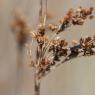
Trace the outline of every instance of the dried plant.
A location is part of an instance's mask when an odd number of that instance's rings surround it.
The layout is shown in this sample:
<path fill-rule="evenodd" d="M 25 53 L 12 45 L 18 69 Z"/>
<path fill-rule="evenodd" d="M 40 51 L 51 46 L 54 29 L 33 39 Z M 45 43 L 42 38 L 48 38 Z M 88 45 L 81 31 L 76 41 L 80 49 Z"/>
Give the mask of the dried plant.
<path fill-rule="evenodd" d="M 17 71 L 16 75 L 17 73 L 17 78 L 16 91 L 15 95 L 18 95 L 19 90 L 19 86 L 23 85 L 22 84 L 22 80 L 23 68 L 23 55 L 24 57 L 23 52 L 25 44 L 27 41 L 30 36 L 31 38 L 31 33 L 30 32 L 31 30 L 29 26 L 26 22 L 26 20 L 25 16 L 22 15 L 20 10 L 14 10 L 14 15 L 13 19 L 10 24 L 11 26 L 12 33 L 15 35 L 17 44 L 17 64 L 15 65 L 17 65 L 16 69 L 17 67 Z"/>
<path fill-rule="evenodd" d="M 41 0 L 40 5 L 41 3 L 40 18 L 40 23 L 37 29 L 38 30 L 33 31 L 28 29 L 26 23 L 23 18 L 16 17 L 15 22 L 14 22 L 12 27 L 13 31 L 17 29 L 18 31 L 17 37 L 18 41 L 21 45 L 26 43 L 26 39 L 27 37 L 31 37 L 32 41 L 31 43 L 33 43 L 33 41 L 36 41 L 37 45 L 36 54 L 36 60 L 33 60 L 32 57 L 32 53 L 31 46 L 29 45 L 27 45 L 31 62 L 31 66 L 35 68 L 35 95 L 40 95 L 40 83 L 41 79 L 54 69 L 67 61 L 72 59 L 73 58 L 77 58 L 75 57 L 82 56 L 95 55 L 95 35 L 92 37 L 80 38 L 80 40 L 79 41 L 73 40 L 72 43 L 73 45 L 70 47 L 68 42 L 64 39 L 61 39 L 59 36 L 59 34 L 65 31 L 66 29 L 71 27 L 72 26 L 82 26 L 85 22 L 87 19 L 91 19 L 94 17 L 93 14 L 93 7 L 87 8 L 80 7 L 75 10 L 74 9 L 70 9 L 64 17 L 60 20 L 59 19 L 59 24 L 57 25 L 50 24 L 46 25 L 46 19 L 47 15 L 46 13 L 43 17 L 42 6 L 42 0 Z M 51 31 L 53 34 L 52 38 L 49 37 L 46 32 L 48 31 Z M 16 28 L 19 27 L 19 29 Z M 47 3 L 47 0 L 46 1 Z"/>
<path fill-rule="evenodd" d="M 30 35 L 31 27 L 30 29 L 28 24 L 27 24 L 25 16 L 22 15 L 19 11 L 18 9 L 18 11 L 16 10 L 14 17 L 14 18 L 11 22 L 11 28 L 13 32 L 16 36 L 16 40 L 18 43 L 18 45 L 21 49 L 27 41 L 28 37 L 32 35 Z"/>

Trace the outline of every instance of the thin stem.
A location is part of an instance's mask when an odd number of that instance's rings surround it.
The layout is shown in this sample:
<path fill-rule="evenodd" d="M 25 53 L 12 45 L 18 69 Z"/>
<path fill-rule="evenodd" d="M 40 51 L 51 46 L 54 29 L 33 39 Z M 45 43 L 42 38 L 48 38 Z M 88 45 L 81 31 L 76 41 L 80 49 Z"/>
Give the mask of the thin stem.
<path fill-rule="evenodd" d="M 42 19 L 43 11 L 43 4 L 42 0 L 40 0 L 40 6 L 39 15 L 39 19 L 40 23 L 42 23 Z"/>
<path fill-rule="evenodd" d="M 35 82 L 33 83 L 35 83 L 34 85 L 35 89 L 34 87 L 35 92 L 35 95 L 40 95 L 40 80 L 38 79 L 37 68 L 35 68 L 35 73 L 34 78 Z"/>
<path fill-rule="evenodd" d="M 43 24 L 45 26 L 46 25 L 47 15 L 47 0 L 45 0 L 45 11 Z"/>
<path fill-rule="evenodd" d="M 40 95 L 40 81 L 38 77 L 39 75 L 38 76 L 39 65 L 41 61 L 41 58 L 44 57 L 40 55 L 44 52 L 41 50 L 41 47 L 40 49 L 38 45 L 37 49 L 36 62 L 35 71 L 34 75 L 34 79 L 35 83 L 34 81 L 35 84 L 34 85 L 35 95 Z M 39 16 L 39 20 L 40 24 L 44 25 L 44 27 L 45 27 L 47 15 L 47 0 L 46 0 L 45 7 L 45 14 L 43 16 L 43 0 L 40 0 L 40 5 Z"/>
<path fill-rule="evenodd" d="M 45 48 L 44 53 L 45 54 L 49 47 L 51 42 L 57 35 L 58 34 L 55 34 L 48 43 Z M 44 54 L 44 56 L 45 56 L 45 55 Z"/>
<path fill-rule="evenodd" d="M 44 25 L 45 27 L 47 16 L 47 0 L 45 0 L 45 13 L 44 10 L 43 2 L 44 4 L 43 0 L 40 0 L 40 7 L 39 14 L 39 18 L 40 24 Z"/>

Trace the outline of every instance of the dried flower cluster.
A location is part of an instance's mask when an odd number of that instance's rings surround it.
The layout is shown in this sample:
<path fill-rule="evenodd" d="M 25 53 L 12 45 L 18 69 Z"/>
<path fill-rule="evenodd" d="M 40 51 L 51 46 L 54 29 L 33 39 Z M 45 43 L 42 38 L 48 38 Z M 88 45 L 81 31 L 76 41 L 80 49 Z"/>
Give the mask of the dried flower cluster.
<path fill-rule="evenodd" d="M 58 62 L 63 63 L 72 58 L 76 57 L 80 54 L 84 55 L 84 56 L 88 55 L 92 55 L 95 54 L 95 46 L 94 41 L 95 43 L 95 35 L 93 38 L 89 37 L 85 38 L 81 38 L 79 42 L 75 41 L 73 41 L 74 46 L 70 47 L 68 47 L 68 43 L 65 39 L 61 39 L 55 36 L 54 37 L 53 39 L 49 39 L 47 35 L 46 36 L 47 27 L 42 24 L 40 24 L 38 28 L 37 32 L 33 33 L 34 35 L 34 39 L 36 39 L 38 46 L 37 45 L 36 58 L 36 63 L 34 62 L 33 61 L 35 68 L 36 66 L 37 72 L 36 71 L 39 80 L 41 78 L 45 75 L 52 70 L 52 67 L 55 67 L 59 65 Z M 92 13 L 93 11 L 93 7 L 89 8 L 90 9 L 85 9 L 81 7 L 80 7 L 76 10 L 70 9 L 67 13 L 64 18 L 60 20 L 60 25 L 54 25 L 50 24 L 48 25 L 48 29 L 52 30 L 50 31 L 55 31 L 55 35 L 57 35 L 72 25 L 83 25 L 86 19 L 89 18 L 91 19 L 93 17 Z M 65 59 L 61 62 L 61 58 Z"/>
<path fill-rule="evenodd" d="M 26 43 L 27 39 L 30 34 L 29 32 L 30 32 L 29 26 L 27 24 L 25 20 L 25 17 L 21 15 L 17 14 L 14 16 L 14 19 L 11 23 L 11 28 L 14 34 L 15 32 L 16 35 L 16 39 L 19 44 L 19 46 L 23 47 L 21 46 L 24 46 L 22 45 Z"/>
<path fill-rule="evenodd" d="M 71 26 L 72 25 L 83 25 L 86 19 L 88 18 L 92 19 L 93 17 L 92 13 L 93 11 L 93 7 L 88 8 L 90 9 L 85 9 L 81 7 L 77 8 L 79 9 L 73 10 L 75 9 L 70 9 L 67 13 L 60 21 L 60 25 L 58 26 L 50 24 L 49 25 L 50 30 L 55 31 L 56 31 L 57 34 L 63 31 L 67 28 Z"/>
<path fill-rule="evenodd" d="M 38 30 L 34 32 L 32 31 L 30 32 L 27 27 L 28 27 L 25 21 L 21 18 L 16 17 L 16 18 L 13 24 L 12 29 L 18 30 L 17 33 L 18 33 L 17 37 L 19 41 L 17 41 L 21 44 L 26 42 L 26 39 L 31 33 L 33 41 L 34 40 L 36 40 L 37 44 L 36 57 L 36 61 L 31 60 L 33 61 L 31 63 L 34 68 L 36 68 L 36 74 L 38 79 L 40 79 L 45 75 L 52 70 L 52 67 L 55 67 L 59 65 L 59 63 L 57 62 L 63 63 L 73 58 L 79 56 L 77 55 L 81 54 L 85 56 L 87 55 L 91 55 L 95 54 L 95 36 L 91 37 L 82 38 L 78 41 L 80 42 L 74 41 L 73 42 L 74 45 L 72 47 L 68 47 L 69 45 L 67 44 L 69 44 L 65 39 L 61 39 L 57 37 L 56 36 L 63 31 L 72 25 L 83 25 L 86 19 L 88 18 L 92 19 L 93 17 L 93 7 L 87 9 L 85 8 L 79 7 L 78 9 L 74 10 L 75 9 L 70 9 L 64 17 L 60 20 L 60 24 L 58 25 L 49 24 L 48 27 L 49 30 L 54 31 L 55 35 L 52 39 L 48 39 L 50 38 L 46 35 L 47 27 L 47 26 L 42 24 L 42 23 L 39 25 Z M 61 61 L 61 58 L 65 59 Z M 19 29 L 16 28 L 19 27 Z M 31 48 L 30 49 L 31 51 Z"/>
<path fill-rule="evenodd" d="M 51 53 L 52 57 L 51 55 L 48 59 L 47 57 L 42 58 L 41 63 L 39 65 L 39 71 L 38 69 L 39 78 L 40 78 L 45 75 L 52 70 L 52 67 L 55 67 L 62 64 L 63 63 L 71 59 L 80 56 L 78 55 L 84 56 L 88 56 L 95 55 L 95 35 L 92 37 L 81 38 L 79 41 L 80 42 L 74 41 L 73 42 L 74 45 L 72 47 L 68 47 L 68 43 L 64 40 L 59 39 L 55 40 L 52 40 L 51 44 L 49 48 L 48 52 Z M 65 60 L 63 60 L 61 62 L 61 58 Z M 58 63 L 59 62 L 61 63 Z"/>

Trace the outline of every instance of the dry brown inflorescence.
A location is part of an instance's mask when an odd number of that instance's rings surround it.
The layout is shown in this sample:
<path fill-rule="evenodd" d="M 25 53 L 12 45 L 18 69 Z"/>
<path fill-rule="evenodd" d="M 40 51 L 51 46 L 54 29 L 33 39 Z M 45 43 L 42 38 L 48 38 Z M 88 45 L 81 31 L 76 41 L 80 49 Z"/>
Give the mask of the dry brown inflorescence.
<path fill-rule="evenodd" d="M 82 38 L 81 37 L 79 41 L 73 40 L 73 44 L 70 48 L 68 44 L 70 44 L 64 39 L 60 39 L 62 38 L 58 37 L 58 34 L 65 31 L 68 28 L 73 25 L 75 26 L 78 25 L 83 25 L 87 18 L 88 19 L 92 19 L 94 17 L 93 14 L 93 7 L 88 8 L 84 8 L 80 7 L 78 9 L 74 10 L 75 9 L 70 9 L 64 17 L 59 21 L 59 25 L 55 25 L 51 24 L 47 25 L 40 24 L 37 30 L 37 31 L 34 32 L 29 30 L 29 29 L 26 23 L 23 18 L 16 17 L 12 26 L 13 31 L 17 31 L 17 38 L 19 43 L 21 44 L 26 42 L 28 36 L 29 37 L 31 35 L 33 40 L 36 40 L 37 45 L 36 56 L 36 60 L 34 60 L 32 66 L 36 68 L 37 70 L 36 74 L 37 72 L 38 79 L 40 79 L 57 66 L 71 59 L 79 56 L 80 54 L 85 56 L 90 55 L 94 55 L 95 53 L 95 36 L 91 37 Z M 53 37 L 50 39 L 47 34 L 46 31 L 52 31 L 53 33 Z M 16 28 L 19 27 L 19 29 Z"/>

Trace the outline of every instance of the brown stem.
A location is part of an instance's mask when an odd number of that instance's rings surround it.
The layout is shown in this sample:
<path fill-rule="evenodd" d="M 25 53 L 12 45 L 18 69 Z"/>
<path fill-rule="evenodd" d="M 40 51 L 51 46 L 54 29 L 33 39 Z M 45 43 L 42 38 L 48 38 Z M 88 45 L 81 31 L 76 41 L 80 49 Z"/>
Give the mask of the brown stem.
<path fill-rule="evenodd" d="M 35 82 L 34 87 L 35 95 L 40 95 L 40 82 L 36 73 L 35 72 L 34 78 L 34 82 L 35 80 L 34 84 Z"/>

